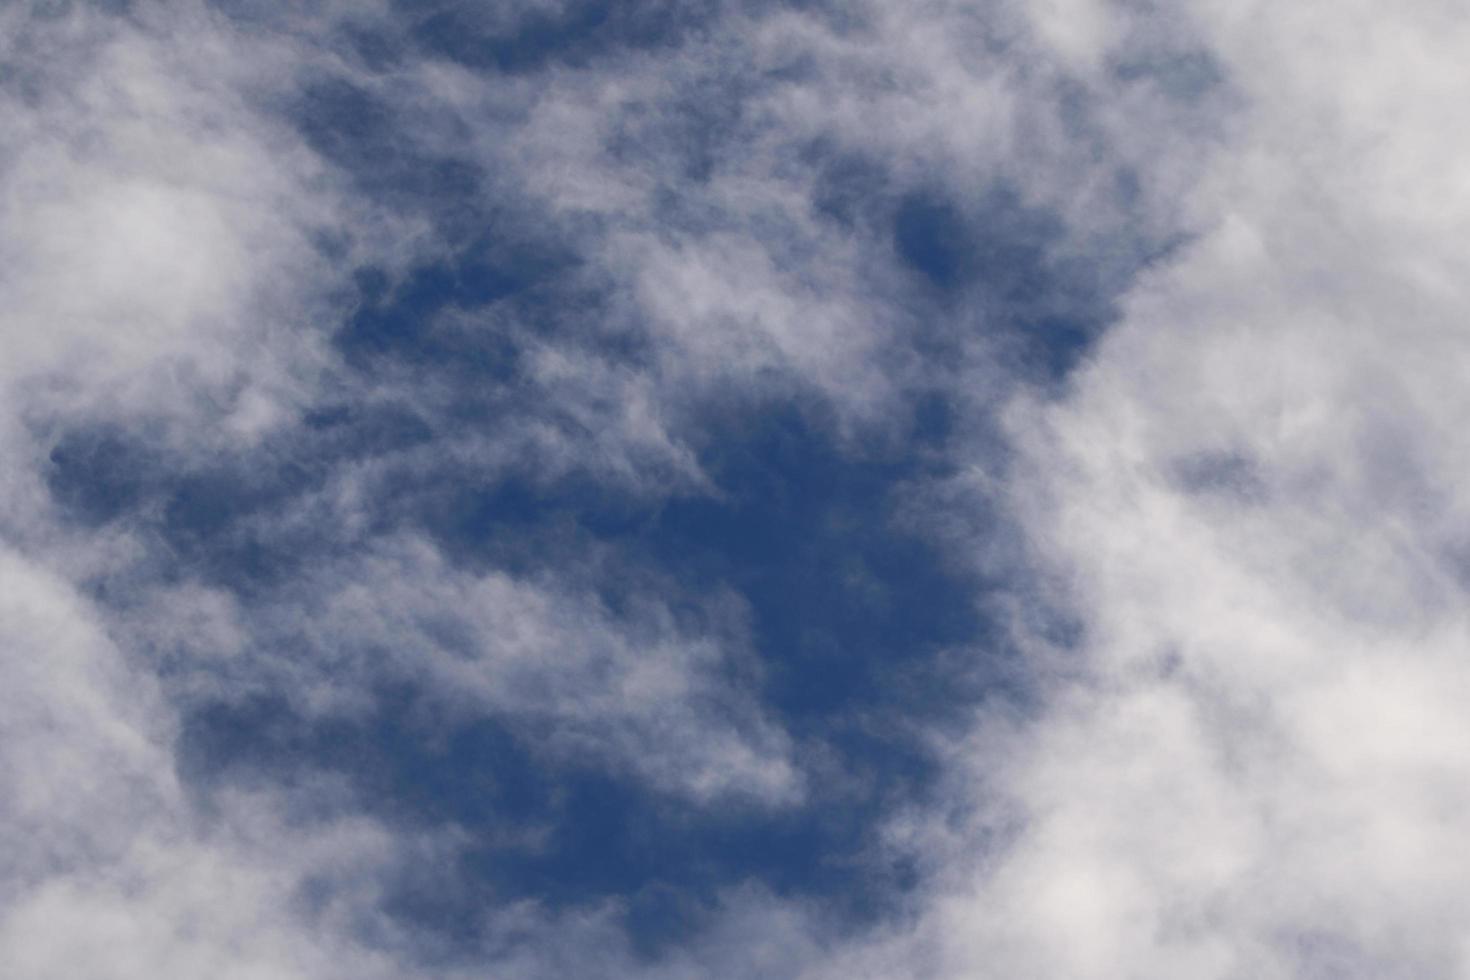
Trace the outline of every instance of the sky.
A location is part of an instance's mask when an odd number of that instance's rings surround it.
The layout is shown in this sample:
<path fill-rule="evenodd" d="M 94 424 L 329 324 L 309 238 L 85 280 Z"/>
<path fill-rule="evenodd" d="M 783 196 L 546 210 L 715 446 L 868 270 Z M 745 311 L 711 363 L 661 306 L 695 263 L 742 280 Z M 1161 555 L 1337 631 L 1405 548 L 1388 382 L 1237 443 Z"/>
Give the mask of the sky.
<path fill-rule="evenodd" d="M 11 980 L 696 980 L 1301 980 L 1470 978 L 1470 858 L 1463 844 L 1470 799 L 1470 386 L 1470 143 L 1462 122 L 1470 17 L 1451 2 L 1099 0 L 486 0 L 22 0 L 0 5 L 0 974 Z"/>

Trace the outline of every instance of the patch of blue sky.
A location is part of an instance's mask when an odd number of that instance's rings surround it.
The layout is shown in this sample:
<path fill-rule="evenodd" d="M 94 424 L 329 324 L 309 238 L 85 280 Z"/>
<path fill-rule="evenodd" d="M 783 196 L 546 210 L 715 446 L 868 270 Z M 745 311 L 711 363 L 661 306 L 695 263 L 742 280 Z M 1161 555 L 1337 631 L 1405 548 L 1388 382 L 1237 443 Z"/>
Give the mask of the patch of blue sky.
<path fill-rule="evenodd" d="M 674 942 L 723 888 L 755 878 L 787 894 L 814 895 L 854 915 L 869 914 L 902 894 L 903 876 L 861 857 L 885 812 L 921 796 L 935 763 L 906 723 L 918 714 L 930 722 L 970 703 L 977 691 L 970 669 L 935 656 L 949 646 L 978 643 L 985 633 L 970 581 L 945 569 L 926 542 L 892 524 L 890 494 L 923 466 L 905 453 L 877 461 L 851 458 L 792 406 L 726 420 L 710 432 L 704 462 L 723 491 L 719 498 L 691 497 L 655 504 L 619 497 L 585 480 L 538 487 L 512 478 L 484 485 L 441 461 L 370 503 L 388 522 L 407 521 L 432 534 L 459 562 L 529 574 L 611 551 L 614 570 L 642 567 L 675 578 L 691 592 L 733 588 L 751 608 L 753 642 L 764 668 L 763 698 L 795 736 L 823 757 L 814 802 L 794 811 L 709 814 L 587 764 L 549 759 L 485 718 L 441 730 L 415 717 L 413 689 L 376 699 L 375 713 L 365 719 L 322 721 L 299 715 L 280 697 L 203 705 L 188 718 L 183 739 L 189 782 L 227 783 L 245 776 L 290 784 L 296 776 L 324 771 L 349 780 L 359 805 L 414 823 L 454 823 L 476 840 L 447 870 L 465 904 L 451 909 L 441 888 L 427 909 L 406 892 L 401 911 L 457 933 L 474 921 L 479 891 L 578 905 L 618 896 L 630 902 L 628 928 L 636 944 Z M 140 500 L 151 493 L 160 506 L 151 510 L 170 560 L 200 578 L 248 597 L 265 583 L 290 588 L 294 572 L 343 548 L 341 540 L 262 537 L 253 519 L 314 485 L 305 468 L 332 464 L 324 441 L 302 444 L 300 461 L 244 459 L 217 474 L 180 475 L 99 436 L 92 444 L 79 435 L 55 455 L 57 492 L 93 520 L 151 511 Z M 334 425 L 357 429 L 335 463 L 349 466 L 365 446 L 433 438 L 421 421 L 401 435 L 392 420 L 370 417 Z M 506 824 L 548 828 L 530 850 L 494 844 Z M 617 607 L 620 580 L 599 583 L 610 606 Z M 943 438 L 942 417 L 927 421 L 927 439 Z"/>
<path fill-rule="evenodd" d="M 363 720 L 324 722 L 295 714 L 289 701 L 278 697 L 201 706 L 185 727 L 189 780 L 281 779 L 321 770 L 348 779 L 360 804 L 412 822 L 452 823 L 486 844 L 472 845 L 450 870 L 468 897 L 478 888 L 556 903 L 589 903 L 616 896 L 630 900 L 630 934 L 640 943 L 679 932 L 655 908 L 699 908 L 731 885 L 755 878 L 788 894 L 813 894 L 855 913 L 883 906 L 901 876 L 863 863 L 862 852 L 888 808 L 917 798 L 933 775 L 933 760 L 905 723 L 917 712 L 930 721 L 969 704 L 977 691 L 971 669 L 935 656 L 949 646 L 976 643 L 984 633 L 971 582 L 948 572 L 925 542 L 892 524 L 889 495 L 918 469 L 914 459 L 852 460 L 793 408 L 728 421 L 711 438 L 705 462 L 724 493 L 654 504 L 617 498 L 591 483 L 534 487 L 513 479 L 479 486 L 447 466 L 374 505 L 417 523 L 462 563 L 529 573 L 576 562 L 592 551 L 612 552 L 614 570 L 645 569 L 672 577 L 693 593 L 732 588 L 750 607 L 754 645 L 764 669 L 763 698 L 797 739 L 822 756 L 814 803 L 793 811 L 738 810 L 734 815 L 700 812 L 584 762 L 550 759 L 485 718 L 441 730 L 421 719 L 412 687 L 375 699 L 375 714 Z M 163 479 L 162 536 L 178 558 L 201 564 L 210 581 L 246 591 L 266 563 L 299 569 L 303 541 L 263 542 L 236 526 L 264 503 L 247 484 L 226 478 Z M 493 844 L 507 823 L 549 828 L 530 851 Z M 610 609 L 618 607 L 622 578 L 599 583 Z M 663 896 L 653 909 L 639 903 L 644 893 Z M 472 918 L 477 905 L 469 900 L 456 914 Z M 291 492 L 284 479 L 272 491 Z"/>
<path fill-rule="evenodd" d="M 879 807 L 875 801 L 836 796 L 821 806 L 774 812 L 740 807 L 699 814 L 595 766 L 551 763 L 536 748 L 489 717 L 445 733 L 417 704 L 410 689 L 382 697 L 378 714 L 350 721 L 307 723 L 282 701 L 268 697 L 200 709 L 186 721 L 181 772 L 207 808 L 212 793 L 223 788 L 344 780 L 348 792 L 336 799 L 308 796 L 319 816 L 334 806 L 380 817 L 408 832 L 454 827 L 468 836 L 465 846 L 430 867 L 407 867 L 388 883 L 390 911 L 471 956 L 484 938 L 486 903 L 532 900 L 554 909 L 590 908 L 612 898 L 622 906 L 630 939 L 650 954 L 691 937 L 728 887 L 755 879 L 783 896 L 816 898 L 853 929 L 891 910 L 914 883 L 913 869 L 900 857 L 878 862 L 866 853 Z M 909 765 L 928 764 L 916 754 Z"/>
<path fill-rule="evenodd" d="M 595 757 L 557 755 L 538 743 L 547 733 L 496 715 L 440 717 L 411 677 L 376 678 L 371 710 L 352 717 L 310 715 L 279 689 L 191 704 L 182 726 L 180 775 L 203 797 L 236 783 L 306 784 L 324 773 L 345 782 L 349 803 L 398 825 L 459 828 L 469 841 L 426 879 L 407 873 L 390 888 L 389 913 L 470 953 L 486 901 L 533 899 L 557 908 L 621 899 L 632 943 L 650 956 L 696 933 L 724 889 L 755 880 L 779 894 L 812 899 L 854 924 L 893 910 L 913 885 L 912 868 L 868 856 L 884 820 L 933 789 L 937 762 L 922 735 L 1018 676 L 1002 630 L 985 612 L 988 592 L 1026 589 L 1024 565 L 980 573 L 947 560 L 938 544 L 897 515 L 910 488 L 953 475 L 953 449 L 978 420 L 952 374 L 957 353 L 978 333 L 1014 353 L 1022 377 L 1064 378 L 1115 315 L 1114 300 L 1155 245 L 1126 228 L 1120 242 L 1074 241 L 1065 219 L 1001 179 L 979 190 L 817 140 L 789 148 L 820 226 L 840 230 L 893 285 L 881 298 L 913 332 L 877 343 L 878 355 L 918 366 L 899 384 L 893 432 L 853 439 L 820 388 L 793 377 L 742 400 L 714 390 L 683 393 L 669 424 L 710 484 L 655 493 L 606 480 L 588 465 L 549 471 L 516 452 L 491 462 L 459 448 L 465 434 L 539 425 L 588 428 L 528 380 L 527 353 L 552 347 L 656 379 L 661 346 L 616 270 L 595 267 L 619 220 L 568 219 L 451 137 L 423 141 L 401 107 L 362 84 L 328 75 L 308 81 L 291 116 L 306 145 L 346 176 L 351 192 L 426 223 L 435 246 L 399 267 L 358 266 L 331 342 L 343 368 L 298 426 L 243 450 L 184 463 L 126 431 L 76 429 L 51 452 L 50 491 L 77 523 L 142 527 L 157 565 L 232 593 L 250 614 L 296 589 L 312 566 L 352 559 L 369 539 L 407 532 L 431 540 L 455 569 L 585 581 L 614 618 L 640 593 L 676 582 L 663 598 L 673 606 L 728 592 L 746 609 L 759 704 L 790 738 L 812 792 L 794 807 L 701 807 Z M 361 58 L 378 66 L 428 53 L 479 71 L 528 75 L 678 44 L 720 16 L 715 5 L 573 3 L 526 11 L 443 3 L 398 5 L 396 18 L 348 39 Z M 660 186 L 642 229 L 654 235 L 734 229 L 801 271 L 822 256 L 778 221 L 750 221 L 705 196 L 710 179 L 737 150 L 744 100 L 769 80 L 736 66 L 730 87 L 717 75 L 617 128 L 604 150 L 619 166 L 646 167 Z M 372 469 L 352 517 L 277 523 L 350 472 Z M 1166 61 L 1179 86 L 1204 85 L 1200 65 Z"/>
<path fill-rule="evenodd" d="M 551 5 L 527 5 L 523 10 L 483 8 L 454 3 L 403 3 L 398 6 L 407 16 L 407 35 L 422 49 L 475 68 L 511 72 L 529 72 L 560 64 L 574 67 L 611 50 L 649 48 L 676 44 L 685 32 L 707 22 L 717 13 L 718 5 L 709 2 L 681 3 L 653 2 L 614 4 L 580 1 Z"/>
<path fill-rule="evenodd" d="M 521 326 L 594 317 L 565 252 L 497 241 L 493 231 L 447 261 L 417 269 L 396 285 L 372 268 L 358 273 L 361 301 L 335 338 L 346 359 L 367 381 L 396 374 L 444 393 L 428 413 L 342 398 L 315 411 L 302 429 L 262 450 L 191 472 L 176 472 L 165 458 L 106 433 L 74 433 L 53 453 L 53 490 L 82 520 L 152 522 L 167 563 L 243 598 L 293 586 L 293 575 L 354 547 L 345 531 L 316 526 L 281 534 L 268 518 L 365 459 L 404 457 L 363 503 L 370 527 L 423 532 L 464 568 L 587 575 L 586 555 L 602 555 L 599 595 L 615 611 L 629 580 L 666 575 L 692 594 L 731 589 L 749 608 L 751 640 L 761 665 L 760 699 L 796 741 L 814 788 L 809 801 L 792 810 L 694 808 L 592 760 L 554 758 L 536 749 L 536 731 L 506 729 L 492 716 L 430 725 L 411 685 L 375 698 L 373 713 L 346 721 L 306 717 L 277 694 L 198 706 L 187 718 L 183 736 L 185 781 L 205 787 L 260 780 L 283 785 L 321 773 L 346 780 L 354 805 L 402 824 L 458 827 L 471 841 L 426 883 L 404 878 L 387 905 L 392 913 L 472 955 L 485 901 L 531 898 L 555 908 L 622 900 L 629 939 L 649 956 L 689 938 L 728 887 L 755 880 L 784 895 L 814 898 L 854 927 L 900 902 L 913 879 L 905 868 L 865 858 L 884 817 L 924 796 L 936 764 L 914 727 L 964 712 L 984 690 L 985 669 L 944 655 L 959 646 L 1009 656 L 981 609 L 973 576 L 946 565 L 930 542 L 894 521 L 894 494 L 929 475 L 951 434 L 953 410 L 943 392 L 915 396 L 909 432 L 893 444 L 867 451 L 839 440 L 810 393 L 737 407 L 717 403 L 685 423 L 699 462 L 719 491 L 648 500 L 576 473 L 547 481 L 535 473 L 485 472 L 440 448 L 465 425 L 494 427 L 542 410 L 517 383 L 520 336 L 439 319 L 448 312 L 508 303 Z M 996 291 L 1006 302 L 1035 304 L 1048 287 L 1045 246 L 1059 231 L 1043 219 L 998 207 L 971 220 L 953 205 L 917 192 L 899 198 L 893 220 L 894 253 L 946 304 L 967 290 Z M 1061 371 L 1085 345 L 1106 311 L 1084 330 L 1039 341 Z M 506 826 L 537 829 L 534 843 L 503 842 Z"/>
<path fill-rule="evenodd" d="M 354 189 L 379 204 L 426 211 L 434 217 L 438 234 L 468 235 L 481 225 L 475 220 L 455 222 L 467 201 L 474 201 L 486 175 L 472 161 L 446 151 L 428 148 L 406 134 L 409 122 L 392 102 L 364 86 L 331 73 L 306 79 L 290 107 L 293 122 L 307 144 L 325 160 L 337 166 L 349 178 Z"/>

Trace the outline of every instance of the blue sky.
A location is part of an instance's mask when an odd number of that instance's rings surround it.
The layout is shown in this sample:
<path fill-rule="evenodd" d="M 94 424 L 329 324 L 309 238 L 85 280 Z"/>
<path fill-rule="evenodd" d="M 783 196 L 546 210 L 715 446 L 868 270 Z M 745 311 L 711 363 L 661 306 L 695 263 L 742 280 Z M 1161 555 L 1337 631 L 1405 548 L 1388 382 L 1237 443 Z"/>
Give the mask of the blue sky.
<path fill-rule="evenodd" d="M 0 839 L 0 975 L 29 978 L 806 978 L 1462 976 L 1466 960 L 1454 913 L 1470 895 L 1470 868 L 1455 848 L 1470 747 L 1460 716 L 1466 511 L 1461 486 L 1463 206 L 1454 102 L 1463 20 L 1426 2 L 1370 12 L 1373 32 L 1331 6 L 1026 0 L 986 3 L 205 2 L 15 4 L 0 19 Z"/>

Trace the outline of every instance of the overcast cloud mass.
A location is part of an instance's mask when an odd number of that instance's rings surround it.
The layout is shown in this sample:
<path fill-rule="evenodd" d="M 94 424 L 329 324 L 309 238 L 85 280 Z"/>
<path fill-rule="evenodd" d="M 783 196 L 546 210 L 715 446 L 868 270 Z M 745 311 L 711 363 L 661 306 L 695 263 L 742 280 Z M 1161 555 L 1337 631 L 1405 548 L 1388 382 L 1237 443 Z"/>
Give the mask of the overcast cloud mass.
<path fill-rule="evenodd" d="M 20 0 L 0 7 L 0 975 L 10 980 L 553 980 L 1006 980 L 1470 978 L 1470 491 L 1470 138 L 1463 123 L 1470 17 L 1455 3 L 1092 0 L 686 1 Z"/>

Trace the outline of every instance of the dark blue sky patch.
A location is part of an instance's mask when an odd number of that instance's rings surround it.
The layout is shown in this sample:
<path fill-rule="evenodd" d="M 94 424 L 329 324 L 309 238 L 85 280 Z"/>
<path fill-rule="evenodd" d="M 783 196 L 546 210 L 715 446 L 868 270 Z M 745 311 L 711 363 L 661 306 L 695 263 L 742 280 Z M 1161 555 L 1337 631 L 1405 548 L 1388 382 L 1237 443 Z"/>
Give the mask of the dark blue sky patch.
<path fill-rule="evenodd" d="M 481 570 L 504 569 L 521 576 L 568 567 L 579 570 L 611 609 L 623 603 L 620 589 L 655 588 L 667 576 L 693 595 L 731 589 L 749 604 L 756 647 L 767 668 L 767 698 L 793 725 L 817 730 L 855 710 L 897 710 L 906 695 L 893 683 L 895 672 L 921 673 L 924 660 L 944 647 L 975 642 L 988 634 L 977 605 L 976 582 L 935 554 L 928 540 L 892 522 L 894 488 L 930 474 L 954 425 L 953 408 L 940 393 L 930 393 L 919 402 L 909 442 L 872 458 L 853 457 L 795 405 L 742 413 L 711 423 L 702 435 L 701 463 L 720 487 L 719 493 L 678 496 L 662 502 L 612 490 L 585 475 L 537 483 L 514 475 L 485 479 L 448 472 L 427 474 L 399 513 L 426 531 L 457 564 Z"/>
<path fill-rule="evenodd" d="M 911 867 L 864 858 L 879 814 L 879 799 L 844 796 L 821 806 L 775 812 L 738 805 L 704 809 L 659 795 L 586 764 L 547 759 L 524 740 L 489 718 L 449 729 L 429 720 L 411 690 L 383 691 L 377 713 L 370 718 L 307 721 L 283 698 L 269 696 L 199 707 L 186 718 L 179 740 L 179 773 L 208 813 L 215 791 L 238 785 L 303 787 L 297 799 L 315 811 L 299 818 L 319 818 L 329 811 L 366 812 L 410 831 L 455 827 L 469 834 L 468 847 L 429 869 L 406 868 L 390 884 L 386 912 L 435 939 L 443 954 L 472 958 L 483 936 L 484 914 L 497 903 L 530 898 L 554 910 L 591 907 L 611 898 L 624 903 L 626 928 L 635 947 L 649 957 L 691 937 L 704 925 L 722 889 L 757 880 L 781 895 L 820 896 L 831 912 L 856 927 L 891 909 L 915 884 Z M 346 794 L 306 790 L 324 779 L 346 787 Z"/>
<path fill-rule="evenodd" d="M 956 206 L 938 195 L 927 193 L 910 194 L 899 206 L 894 221 L 894 244 L 900 258 L 939 289 L 949 291 L 962 286 L 974 273 L 974 245 L 969 224 Z"/>
<path fill-rule="evenodd" d="M 448 553 L 474 567 L 510 567 L 525 574 L 537 560 L 555 568 L 580 553 L 620 565 L 662 570 L 695 592 L 730 587 L 750 602 L 760 647 L 773 673 L 771 695 L 800 715 L 851 708 L 859 691 L 878 696 L 876 668 L 974 638 L 982 626 L 975 611 L 974 583 L 949 572 L 919 537 L 890 524 L 892 489 L 917 477 L 952 427 L 952 411 L 944 397 L 932 393 L 922 401 L 910 444 L 918 452 L 896 449 L 883 458 L 852 458 L 793 405 L 739 414 L 704 431 L 701 463 L 720 487 L 719 494 L 679 496 L 662 503 L 614 493 L 592 480 L 574 477 L 546 485 L 513 477 L 493 482 L 440 480 L 421 511 L 425 526 Z M 626 567 L 615 578 L 628 579 Z"/>
<path fill-rule="evenodd" d="M 384 455 L 426 444 L 435 438 L 435 430 L 423 416 L 404 406 L 391 403 L 365 404 L 355 401 L 322 404 L 303 416 L 306 446 L 300 452 L 311 452 L 320 463 L 327 464 L 334 460 L 361 460 Z"/>
<path fill-rule="evenodd" d="M 261 519 L 279 511 L 326 480 L 328 469 L 308 452 L 252 455 L 239 458 L 224 456 L 191 463 L 111 429 L 84 427 L 62 434 L 52 451 L 48 481 L 53 494 L 70 518 L 86 525 L 125 520 L 150 550 L 155 571 L 169 582 L 194 577 L 241 592 L 254 592 L 328 552 L 333 531 L 323 527 L 311 541 L 262 533 L 270 523 Z"/>
<path fill-rule="evenodd" d="M 1001 661 L 1008 657 L 979 612 L 975 579 L 935 553 L 927 539 L 890 521 L 894 487 L 924 475 L 927 457 L 952 431 L 951 407 L 937 395 L 923 401 L 911 447 L 872 459 L 852 458 L 795 406 L 739 415 L 707 432 L 703 461 L 722 493 L 675 498 L 659 506 L 598 491 L 597 485 L 573 482 L 539 487 L 515 481 L 464 491 L 458 502 L 438 510 L 451 519 L 435 535 L 460 562 L 511 567 L 521 574 L 573 565 L 608 568 L 614 586 L 670 576 L 693 595 L 732 589 L 748 603 L 754 648 L 764 667 L 764 700 L 794 733 L 816 739 L 835 752 L 842 778 L 867 782 L 864 792 L 881 795 L 894 780 L 923 784 L 924 750 L 908 741 L 903 721 L 918 709 L 934 722 L 973 703 L 987 674 L 1013 671 L 1013 665 L 979 665 L 942 654 L 951 647 L 993 644 Z M 608 607 L 618 608 L 617 587 L 602 587 Z"/>
<path fill-rule="evenodd" d="M 1083 242 L 1070 235 L 1062 218 L 1045 208 L 1026 203 L 1017 189 L 1001 181 L 986 191 L 961 199 L 940 182 L 905 187 L 878 161 L 816 141 L 798 155 L 815 176 L 812 200 L 814 213 L 850 234 L 871 240 L 877 253 L 887 248 L 895 268 L 907 274 L 891 286 L 891 301 L 910 315 L 903 338 L 923 361 L 930 380 L 942 383 L 953 366 L 962 362 L 969 335 L 978 332 L 999 343 L 1000 356 L 1022 377 L 1056 380 L 1067 374 L 1116 315 L 1114 300 L 1150 258 L 1146 240 L 1133 228 L 1121 227 L 1114 236 Z M 1124 172 L 1119 179 L 1119 197 L 1136 188 Z"/>
<path fill-rule="evenodd" d="M 898 257 L 930 286 L 941 317 L 961 304 L 980 313 L 968 321 L 1016 351 L 1019 362 L 1034 365 L 1044 377 L 1063 377 L 1111 317 L 1111 307 L 1088 278 L 1088 267 L 1069 269 L 1051 253 L 1064 234 L 1059 221 L 1044 212 L 1021 204 L 1013 191 L 1002 187 L 989 194 L 981 208 L 963 209 L 948 196 L 932 190 L 915 191 L 900 197 L 893 215 L 893 244 Z M 933 337 L 941 351 L 947 337 L 940 334 Z M 960 339 L 952 334 L 946 340 L 952 345 Z"/>
<path fill-rule="evenodd" d="M 635 494 L 602 485 L 583 476 L 574 475 L 551 482 L 533 481 L 515 474 L 501 478 L 469 480 L 429 487 L 415 506 L 415 517 L 445 554 L 462 567 L 480 570 L 501 569 L 517 575 L 531 575 L 568 564 L 578 577 L 618 562 L 621 542 L 636 541 L 657 512 Z M 616 587 L 603 589 L 603 598 L 614 607 L 618 602 Z M 625 584 L 631 584 L 631 572 L 617 577 Z"/>
<path fill-rule="evenodd" d="M 478 164 L 426 145 L 415 127 L 423 121 L 403 119 L 391 101 L 345 79 L 327 76 L 307 80 L 289 114 L 307 144 L 323 158 L 341 169 L 365 197 L 378 203 L 418 210 L 432 215 L 439 230 L 457 240 L 478 232 L 476 200 L 485 178 Z M 459 124 L 447 114 L 434 124 L 446 130 L 444 138 L 452 137 Z"/>
<path fill-rule="evenodd" d="M 1065 315 L 1045 316 L 1023 324 L 1021 330 L 1023 359 L 1035 366 L 1035 370 L 1046 378 L 1063 379 L 1079 362 L 1111 318 L 1108 311 L 1101 313 L 1093 313 L 1070 317 Z"/>
<path fill-rule="evenodd" d="M 1155 241 L 1128 224 L 1085 241 L 1071 235 L 1059 216 L 1023 201 L 1015 189 L 1003 184 L 963 206 L 947 194 L 933 189 L 914 190 L 899 197 L 893 209 L 892 238 L 895 255 L 925 286 L 936 317 L 978 330 L 1001 342 L 1000 357 L 1017 376 L 1052 383 L 1066 377 L 1118 315 L 1117 302 L 1139 271 L 1178 248 L 1179 240 Z M 1119 197 L 1125 199 L 1137 186 L 1126 171 L 1118 174 Z M 934 371 L 943 371 L 943 343 L 929 353 L 939 355 Z M 927 334 L 920 328 L 913 333 L 922 340 Z"/>
<path fill-rule="evenodd" d="M 699 497 L 670 501 L 649 531 L 648 548 L 662 567 L 677 569 L 685 580 L 730 584 L 752 604 L 757 644 L 772 671 L 771 701 L 795 716 L 840 711 L 879 694 L 872 670 L 945 644 L 972 639 L 980 627 L 973 610 L 973 584 L 947 578 L 923 542 L 890 527 L 890 491 L 897 482 L 916 476 L 916 460 L 904 457 L 865 459 L 846 456 L 798 410 L 779 409 L 711 431 L 702 461 L 722 491 L 722 498 Z"/>
<path fill-rule="evenodd" d="M 333 552 L 332 528 L 294 528 L 285 537 L 274 531 L 272 518 L 326 476 L 321 471 L 289 461 L 276 461 L 278 465 L 262 467 L 243 460 L 176 476 L 160 488 L 161 513 L 155 530 L 167 561 L 175 567 L 171 576 L 192 577 L 248 596 L 266 591 L 315 561 Z"/>
<path fill-rule="evenodd" d="M 125 523 L 146 550 L 142 565 L 163 583 L 197 580 L 245 595 L 258 593 L 302 565 L 329 552 L 330 528 L 309 540 L 263 534 L 260 516 L 275 513 L 325 478 L 325 473 L 292 459 L 265 455 L 242 460 L 223 457 L 192 463 L 145 442 L 108 428 L 83 427 L 61 434 L 52 451 L 47 483 L 68 518 L 86 527 L 111 522 Z M 137 568 L 115 583 L 102 578 L 88 584 L 99 593 L 129 594 Z"/>
<path fill-rule="evenodd" d="M 347 780 L 354 804 L 406 826 L 464 826 L 472 837 L 468 851 L 428 882 L 406 875 L 389 904 L 392 912 L 453 950 L 473 951 L 486 902 L 531 897 L 556 907 L 588 905 L 613 896 L 625 902 L 630 940 L 648 956 L 689 937 L 703 924 L 719 890 L 753 879 L 782 894 L 811 896 L 854 925 L 892 910 L 913 885 L 912 870 L 863 859 L 885 813 L 930 791 L 936 765 L 911 725 L 917 711 L 933 724 L 975 702 L 981 669 L 944 651 L 991 640 L 975 603 L 975 583 L 936 556 L 926 541 L 890 521 L 894 486 L 924 476 L 930 453 L 952 433 L 951 407 L 936 396 L 917 413 L 912 451 L 897 443 L 868 458 L 841 447 L 815 411 L 794 404 L 707 419 L 701 457 L 723 494 L 653 503 L 611 493 L 594 482 L 468 481 L 451 469 L 417 475 L 375 505 L 432 533 L 456 562 L 525 574 L 572 569 L 598 587 L 614 615 L 629 594 L 677 581 L 659 597 L 675 608 L 718 590 L 736 590 L 747 604 L 764 705 L 797 737 L 813 783 L 813 804 L 786 811 L 691 806 L 584 762 L 546 756 L 530 728 L 514 733 L 489 716 L 471 724 L 426 723 L 419 695 L 411 689 L 384 692 L 372 718 L 313 722 L 295 714 L 284 696 L 199 707 L 184 726 L 182 775 L 203 791 L 238 780 L 294 785 L 321 771 Z M 251 561 L 285 561 L 268 548 L 296 549 L 300 542 L 243 540 L 268 549 L 263 558 L 242 550 L 239 527 L 317 479 L 284 454 L 274 475 L 260 469 L 252 479 L 228 470 L 174 480 L 165 493 L 166 537 L 178 553 L 238 591 L 257 573 Z M 376 426 L 416 441 L 426 435 L 413 420 L 360 420 L 343 407 L 312 422 L 318 459 L 345 462 L 372 445 Z M 317 558 L 333 550 L 318 541 L 303 550 Z"/>
<path fill-rule="evenodd" d="M 555 272 L 556 262 L 519 248 L 502 257 L 489 256 L 483 247 L 471 249 L 454 261 L 420 268 L 395 287 L 380 269 L 361 269 L 356 275 L 361 298 L 358 308 L 333 338 L 350 364 L 366 370 L 387 360 L 398 371 L 424 366 L 488 384 L 506 384 L 515 374 L 519 353 L 516 339 L 490 317 L 475 317 L 476 308 L 516 295 Z M 447 314 L 468 314 L 456 321 Z"/>
<path fill-rule="evenodd" d="M 73 519 L 94 526 L 128 515 L 144 501 L 157 477 L 158 455 L 123 432 L 108 428 L 76 430 L 62 434 L 50 453 L 47 481 L 51 495 Z"/>
<path fill-rule="evenodd" d="M 582 67 L 593 59 L 624 50 L 641 50 L 678 44 L 690 30 L 708 21 L 718 5 L 700 0 L 679 3 L 672 0 L 642 0 L 610 3 L 591 0 L 574 0 L 554 10 L 530 10 L 517 17 L 491 7 L 450 3 L 396 3 L 410 35 L 422 51 L 475 68 L 512 73 L 534 72 L 553 66 Z"/>
<path fill-rule="evenodd" d="M 549 345 L 609 363 L 634 366 L 646 364 L 650 342 L 640 324 L 617 312 L 614 297 L 620 285 L 584 258 L 589 230 L 547 214 L 509 192 L 460 202 L 458 222 L 474 234 L 445 233 L 450 249 L 397 274 L 371 265 L 354 271 L 355 296 L 343 298 L 353 309 L 332 339 L 347 361 L 369 381 L 412 378 L 420 391 L 436 390 L 445 417 L 435 420 L 441 433 L 467 425 L 502 425 L 507 402 L 527 345 Z"/>
<path fill-rule="evenodd" d="M 198 458 L 171 454 L 155 445 L 106 427 L 81 427 L 60 434 L 52 450 L 47 479 L 52 493 L 69 518 L 86 526 L 125 520 L 149 549 L 149 564 L 167 581 L 195 578 L 246 595 L 262 594 L 310 562 L 321 561 L 342 551 L 341 529 L 327 524 L 286 521 L 291 508 L 324 486 L 338 468 L 424 443 L 433 437 L 422 418 L 389 405 L 338 404 L 309 413 L 301 430 L 283 432 L 248 452 Z"/>
<path fill-rule="evenodd" d="M 1015 191 L 1002 185 L 995 187 L 976 205 L 961 205 L 946 193 L 935 190 L 916 190 L 901 197 L 894 216 L 893 242 L 900 258 L 940 290 L 948 294 L 965 288 L 1010 304 L 1035 304 L 1055 282 L 1049 266 L 1051 247 L 1062 237 L 1063 228 L 1057 217 L 1023 203 Z"/>
<path fill-rule="evenodd" d="M 913 421 L 910 437 L 913 448 L 919 452 L 942 449 L 956 433 L 957 412 L 951 398 L 942 390 L 917 391 L 914 396 Z"/>

